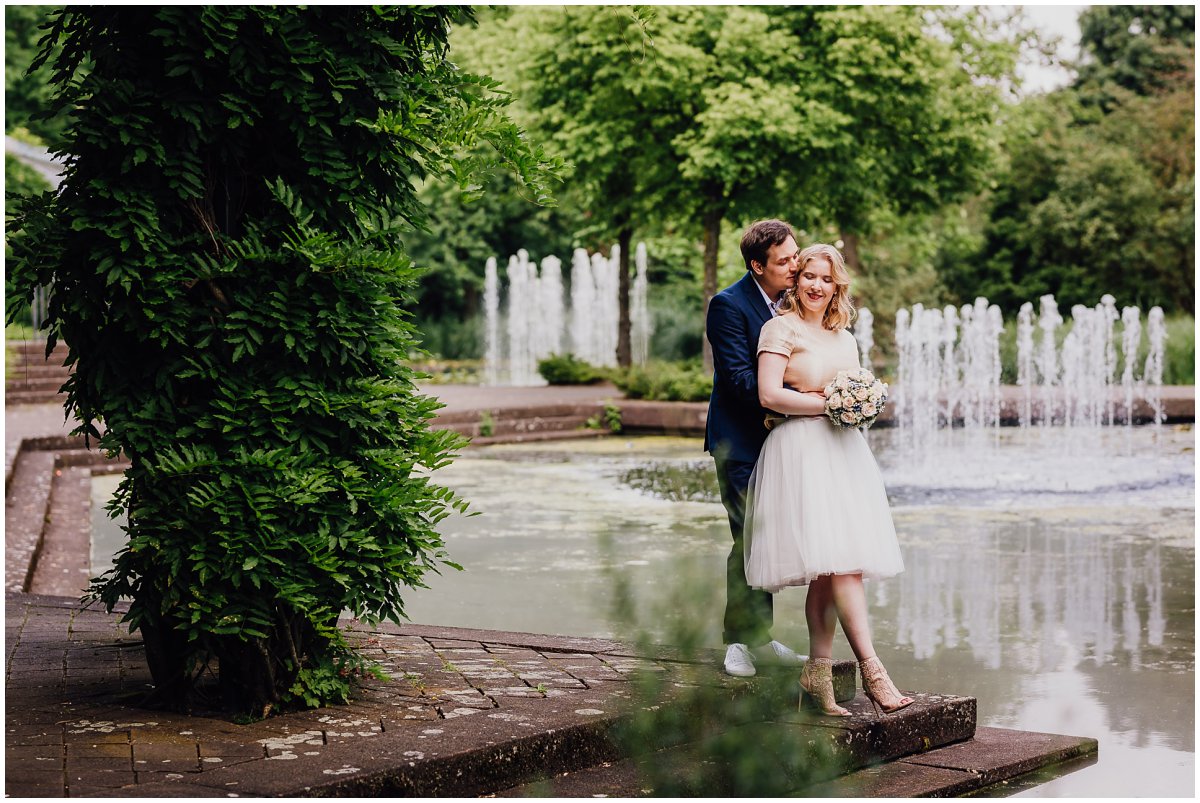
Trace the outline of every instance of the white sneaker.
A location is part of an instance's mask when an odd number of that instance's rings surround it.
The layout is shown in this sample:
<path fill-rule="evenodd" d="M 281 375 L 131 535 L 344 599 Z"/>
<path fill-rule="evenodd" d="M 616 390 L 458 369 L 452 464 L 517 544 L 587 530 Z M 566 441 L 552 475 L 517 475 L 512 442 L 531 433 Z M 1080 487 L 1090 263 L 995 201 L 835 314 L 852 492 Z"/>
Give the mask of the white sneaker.
<path fill-rule="evenodd" d="M 787 666 L 798 666 L 807 661 L 807 656 L 800 655 L 782 643 L 772 640 L 768 644 L 755 648 L 753 652 L 755 659 Z"/>
<path fill-rule="evenodd" d="M 738 677 L 750 677 L 756 674 L 753 657 L 745 644 L 733 643 L 728 646 L 724 662 L 724 669 L 727 674 Z"/>

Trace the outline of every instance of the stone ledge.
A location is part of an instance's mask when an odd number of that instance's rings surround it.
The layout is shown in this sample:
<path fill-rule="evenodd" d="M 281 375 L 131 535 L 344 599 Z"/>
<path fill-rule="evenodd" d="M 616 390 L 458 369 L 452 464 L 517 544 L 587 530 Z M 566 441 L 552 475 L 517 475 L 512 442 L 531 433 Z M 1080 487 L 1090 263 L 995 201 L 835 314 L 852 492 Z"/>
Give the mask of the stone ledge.
<path fill-rule="evenodd" d="M 970 772 L 978 776 L 983 785 L 989 785 L 1026 773 L 1043 766 L 1097 753 L 1099 745 L 1095 739 L 986 727 L 976 729 L 975 738 L 970 741 L 948 747 L 933 753 L 904 759 L 907 763 Z"/>
<path fill-rule="evenodd" d="M 978 727 L 973 739 L 879 766 L 866 768 L 837 779 L 805 788 L 802 794 L 815 797 L 940 797 L 961 795 L 1011 781 L 1048 768 L 1058 767 L 1064 772 L 1076 770 L 1095 762 L 1099 746 L 1095 739 L 986 727 Z"/>

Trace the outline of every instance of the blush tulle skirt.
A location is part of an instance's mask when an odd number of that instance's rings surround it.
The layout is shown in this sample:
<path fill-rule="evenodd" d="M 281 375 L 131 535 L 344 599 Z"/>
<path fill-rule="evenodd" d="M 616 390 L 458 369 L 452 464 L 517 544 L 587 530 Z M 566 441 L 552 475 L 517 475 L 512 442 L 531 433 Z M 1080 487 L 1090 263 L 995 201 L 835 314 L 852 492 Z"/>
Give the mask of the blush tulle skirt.
<path fill-rule="evenodd" d="M 750 586 L 773 592 L 788 586 L 804 585 L 824 574 L 862 574 L 864 578 L 885 578 L 900 573 L 904 568 L 880 470 L 863 434 L 855 429 L 840 429 L 823 417 L 796 417 L 779 423 L 768 435 L 749 482 L 744 533 L 746 579 Z"/>

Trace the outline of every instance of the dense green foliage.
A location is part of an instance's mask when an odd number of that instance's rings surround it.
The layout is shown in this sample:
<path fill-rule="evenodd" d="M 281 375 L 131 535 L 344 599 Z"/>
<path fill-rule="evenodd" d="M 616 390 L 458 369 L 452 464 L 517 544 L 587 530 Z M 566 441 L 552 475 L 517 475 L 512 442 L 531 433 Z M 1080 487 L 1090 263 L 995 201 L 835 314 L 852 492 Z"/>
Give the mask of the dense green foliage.
<path fill-rule="evenodd" d="M 538 361 L 537 368 L 539 374 L 551 385 L 568 385 L 591 384 L 600 382 L 607 378 L 606 373 L 595 366 L 570 354 L 555 354 Z"/>
<path fill-rule="evenodd" d="M 51 13 L 57 12 L 58 6 L 5 5 L 5 45 L 6 77 L 4 102 L 6 134 L 19 127 L 26 128 L 49 145 L 59 145 L 67 120 L 66 113 L 50 113 L 52 92 L 47 71 L 28 72 L 39 49 L 39 40 L 46 34 L 42 27 Z"/>
<path fill-rule="evenodd" d="M 755 215 L 783 216 L 801 227 L 801 240 L 842 241 L 859 256 L 854 287 L 857 302 L 875 311 L 877 342 L 889 351 L 895 311 L 912 304 L 968 303 L 985 294 L 1013 317 L 1020 304 L 1052 291 L 1063 304 L 1094 304 L 1109 291 L 1123 304 L 1162 305 L 1170 312 L 1190 312 L 1194 303 L 1194 10 L 1179 6 L 1089 7 L 1081 18 L 1085 56 L 1075 84 L 1047 95 L 1005 94 L 1020 47 L 1036 46 L 1026 25 L 1000 20 L 992 9 L 839 8 L 498 8 L 481 17 L 477 27 L 456 29 L 451 41 L 457 59 L 498 76 L 516 95 L 515 114 L 575 164 L 544 235 L 526 231 L 513 240 L 537 255 L 565 252 L 564 238 L 594 248 L 617 239 L 607 215 L 619 206 L 635 210 L 635 238 L 650 241 L 655 356 L 676 359 L 700 354 L 705 278 L 712 259 L 720 270 L 709 289 L 725 285 L 743 271 L 735 241 Z M 705 176 L 717 179 L 728 210 L 715 236 L 704 239 Z M 632 174 L 638 177 L 637 192 L 603 200 L 604 178 Z M 457 315 L 462 305 L 450 295 L 430 299 L 442 315 Z M 467 270 L 478 287 L 485 257 L 480 253 Z M 435 204 L 435 215 L 455 216 L 459 206 Z M 1131 263 L 1140 267 L 1133 283 L 1120 270 Z M 515 249 L 493 247 L 501 261 Z M 499 241 L 491 227 L 479 239 Z M 653 274 L 660 263 L 672 278 Z"/>
<path fill-rule="evenodd" d="M 36 195 L 51 189 L 50 185 L 39 172 L 11 154 L 5 153 L 5 193 L 21 196 Z"/>
<path fill-rule="evenodd" d="M 511 167 L 534 198 L 543 196 L 544 163 L 506 116 L 490 80 L 466 75 L 445 59 L 445 40 L 456 11 L 445 8 L 166 7 L 74 7 L 52 17 L 55 47 L 43 51 L 57 91 L 54 110 L 70 110 L 66 150 L 73 155 L 60 193 L 25 201 L 14 221 L 10 267 L 19 298 L 51 282 L 50 338 L 71 345 L 67 411 L 108 454 L 123 453 L 132 462 L 111 509 L 128 512 L 128 544 L 92 592 L 110 608 L 123 597 L 133 600 L 126 619 L 143 637 L 160 701 L 187 706 L 215 658 L 225 707 L 258 716 L 274 709 L 343 701 L 362 662 L 336 627 L 342 611 L 370 619 L 402 617 L 404 591 L 447 560 L 435 524 L 463 502 L 428 481 L 427 471 L 444 464 L 460 439 L 427 427 L 438 402 L 415 392 L 416 374 L 403 363 L 417 341 L 403 307 L 419 274 L 401 244 L 425 215 L 412 183 L 433 175 L 450 175 L 463 188 L 497 164 Z"/>
<path fill-rule="evenodd" d="M 40 173 L 10 153 L 5 153 L 5 219 L 11 218 L 13 206 L 21 198 L 36 195 L 51 190 L 50 185 Z M 24 324 L 32 324 L 31 318 L 26 313 L 29 307 L 28 303 L 23 300 L 13 302 L 8 320 L 19 320 Z M 6 296 L 14 296 L 14 287 L 10 276 L 6 273 Z M 8 258 L 9 250 L 6 239 L 5 253 Z"/>
<path fill-rule="evenodd" d="M 1162 306 L 1169 312 L 1191 312 L 1194 302 L 1194 9 L 1188 7 L 1093 6 L 1080 17 L 1084 46 L 1090 57 L 1073 87 L 1025 101 L 1009 113 L 1004 130 L 1006 159 L 997 172 L 994 190 L 985 197 L 978 250 L 961 261 L 947 260 L 940 272 L 954 297 L 965 302 L 980 294 L 1000 304 L 1011 316 L 1022 302 L 1053 292 L 1063 310 L 1076 303 L 1095 305 L 1103 293 L 1113 293 L 1119 305 Z"/>
<path fill-rule="evenodd" d="M 707 401 L 712 391 L 712 374 L 695 364 L 676 364 L 651 362 L 643 366 L 634 366 L 622 372 L 615 372 L 612 378 L 614 382 L 629 398 L 662 401 Z"/>
<path fill-rule="evenodd" d="M 1082 44 L 1091 57 L 1080 66 L 1079 84 L 1096 90 L 1113 92 L 1115 87 L 1142 95 L 1171 88 L 1171 76 L 1189 68 L 1194 59 L 1195 35 L 1195 6 L 1159 5 L 1089 6 L 1079 17 Z"/>

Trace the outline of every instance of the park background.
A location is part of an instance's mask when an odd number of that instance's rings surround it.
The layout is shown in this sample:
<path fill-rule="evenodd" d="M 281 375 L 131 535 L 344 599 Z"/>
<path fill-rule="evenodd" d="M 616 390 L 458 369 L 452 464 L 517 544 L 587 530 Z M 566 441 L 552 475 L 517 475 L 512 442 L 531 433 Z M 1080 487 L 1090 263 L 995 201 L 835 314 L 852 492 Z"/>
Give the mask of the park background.
<path fill-rule="evenodd" d="M 1001 306 L 1008 324 L 1003 342 L 1005 381 L 1015 381 L 1015 315 L 1020 304 L 1053 293 L 1061 309 L 1097 303 L 1108 292 L 1119 306 L 1163 307 L 1169 323 L 1164 383 L 1194 382 L 1194 15 L 1188 6 L 1080 6 L 1078 51 L 1042 31 L 1016 7 L 743 8 L 484 7 L 450 34 L 451 59 L 468 71 L 495 77 L 513 97 L 510 114 L 549 155 L 562 160 L 553 206 L 541 206 L 499 168 L 484 190 L 431 180 L 419 192 L 428 209 L 428 231 L 414 231 L 403 246 L 428 272 L 416 288 L 412 311 L 436 376 L 477 377 L 484 347 L 482 298 L 484 266 L 490 256 L 503 263 L 523 247 L 535 262 L 550 254 L 567 260 L 575 247 L 607 254 L 614 243 L 646 243 L 649 255 L 650 358 L 690 370 L 692 379 L 658 391 L 700 399 L 708 386 L 702 366 L 704 301 L 745 271 L 736 245 L 743 227 L 757 217 L 780 216 L 799 228 L 800 240 L 842 243 L 853 271 L 855 300 L 874 312 L 883 376 L 895 366 L 891 331 L 898 308 L 971 303 L 980 295 Z M 65 120 L 34 118 L 48 97 L 46 69 L 26 77 L 48 7 L 6 7 L 6 134 L 26 143 L 54 147 Z M 45 187 L 36 173 L 6 154 L 7 191 L 26 192 Z M 1022 79 L 1037 63 L 1074 78 L 1052 91 L 1022 89 Z"/>

